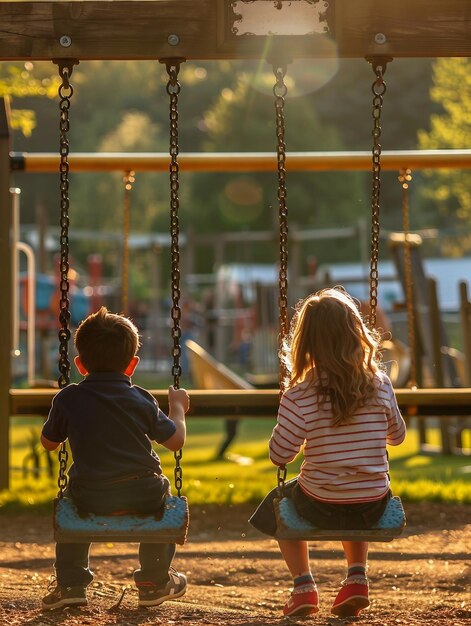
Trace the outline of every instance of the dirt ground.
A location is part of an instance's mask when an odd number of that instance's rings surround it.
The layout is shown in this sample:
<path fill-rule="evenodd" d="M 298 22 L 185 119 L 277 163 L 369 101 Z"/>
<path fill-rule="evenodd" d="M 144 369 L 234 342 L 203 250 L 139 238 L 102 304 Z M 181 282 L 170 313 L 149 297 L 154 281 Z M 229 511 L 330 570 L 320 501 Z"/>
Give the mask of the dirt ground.
<path fill-rule="evenodd" d="M 61 626 L 83 625 L 104 626 L 122 625 L 251 626 L 296 623 L 330 626 L 361 623 L 377 626 L 411 626 L 416 624 L 457 626 L 471 623 L 470 588 L 471 507 L 433 504 L 406 504 L 408 525 L 403 536 L 391 543 L 371 543 L 370 554 L 371 607 L 358 618 L 340 619 L 330 615 L 329 609 L 344 575 L 344 563 L 338 543 L 312 543 L 311 562 L 320 592 L 321 611 L 316 616 L 286 620 L 281 611 L 288 595 L 291 581 L 274 541 L 266 539 L 246 524 L 252 507 L 202 508 L 193 507 L 189 540 L 185 547 L 179 547 L 174 565 L 188 576 L 189 588 L 184 598 L 149 609 L 137 609 L 137 592 L 132 585 L 132 572 L 136 565 L 136 544 L 94 544 L 91 563 L 96 578 L 88 590 L 89 603 L 88 607 L 44 612 L 40 611 L 40 598 L 45 593 L 52 570 L 54 547 L 49 517 L 1 515 L 0 522 L 0 625 Z M 113 609 L 124 585 L 129 585 L 119 609 Z"/>

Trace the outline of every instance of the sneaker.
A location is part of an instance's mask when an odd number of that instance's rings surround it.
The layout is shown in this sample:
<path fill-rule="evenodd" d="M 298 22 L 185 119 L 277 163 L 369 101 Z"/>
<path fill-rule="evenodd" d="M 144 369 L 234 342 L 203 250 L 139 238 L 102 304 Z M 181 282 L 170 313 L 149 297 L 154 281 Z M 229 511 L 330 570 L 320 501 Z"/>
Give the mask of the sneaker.
<path fill-rule="evenodd" d="M 42 598 L 42 610 L 51 610 L 62 607 L 71 606 L 83 606 L 87 605 L 86 588 L 81 586 L 67 587 L 62 587 L 56 584 L 55 588 L 51 589 L 49 593 Z"/>
<path fill-rule="evenodd" d="M 362 578 L 360 582 L 358 578 L 351 581 L 343 581 L 342 586 L 331 608 L 331 613 L 340 617 L 345 617 L 358 616 L 362 610 L 369 606 L 368 589 L 368 582 L 366 578 Z"/>
<path fill-rule="evenodd" d="M 181 597 L 186 593 L 187 587 L 187 581 L 185 575 L 171 568 L 169 572 L 170 579 L 165 586 L 160 587 L 151 582 L 143 582 L 137 584 L 139 595 L 138 606 L 156 606 L 168 600 L 172 600 Z"/>
<path fill-rule="evenodd" d="M 292 593 L 288 601 L 283 610 L 283 614 L 286 616 L 304 616 L 319 612 L 318 592 L 316 587 L 312 588 L 307 591 Z"/>

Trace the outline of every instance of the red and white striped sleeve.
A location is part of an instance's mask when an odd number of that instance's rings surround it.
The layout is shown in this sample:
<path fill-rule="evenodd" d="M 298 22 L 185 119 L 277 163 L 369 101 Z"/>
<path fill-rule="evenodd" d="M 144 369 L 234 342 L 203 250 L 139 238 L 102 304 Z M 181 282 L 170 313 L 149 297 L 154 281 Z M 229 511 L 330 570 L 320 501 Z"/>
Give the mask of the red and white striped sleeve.
<path fill-rule="evenodd" d="M 269 443 L 269 453 L 270 459 L 274 464 L 279 466 L 287 464 L 296 457 L 305 441 L 306 435 L 305 421 L 297 405 L 289 396 L 289 391 L 282 396 L 279 408 L 277 420 L 277 424 L 273 430 Z"/>
<path fill-rule="evenodd" d="M 387 389 L 388 399 L 388 409 L 387 414 L 388 420 L 387 441 L 386 439 L 387 444 L 395 446 L 400 444 L 404 441 L 406 433 L 406 426 L 399 409 L 391 381 L 385 375 L 385 385 Z"/>

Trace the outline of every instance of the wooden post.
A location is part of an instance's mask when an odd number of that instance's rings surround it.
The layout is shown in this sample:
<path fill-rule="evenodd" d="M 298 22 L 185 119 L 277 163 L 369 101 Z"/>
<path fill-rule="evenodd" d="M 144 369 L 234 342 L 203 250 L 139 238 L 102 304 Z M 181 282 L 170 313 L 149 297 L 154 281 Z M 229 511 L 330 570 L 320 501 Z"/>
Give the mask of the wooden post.
<path fill-rule="evenodd" d="M 435 386 L 438 388 L 443 388 L 445 384 L 442 360 L 442 345 L 440 329 L 440 315 L 437 294 L 437 284 L 435 278 L 428 278 L 429 306 L 430 315 L 431 335 L 433 361 L 432 366 Z M 441 445 L 441 453 L 447 455 L 452 454 L 448 424 L 444 421 L 440 421 Z"/>
<path fill-rule="evenodd" d="M 11 381 L 12 314 L 12 261 L 11 238 L 12 214 L 11 198 L 10 161 L 9 155 L 11 147 L 8 103 L 3 97 L 0 101 L 0 243 L 0 283 L 2 296 L 5 300 L 0 308 L 0 326 L 3 336 L 0 352 L 0 490 L 9 488 L 9 424 L 10 416 L 9 393 Z"/>
<path fill-rule="evenodd" d="M 222 288 L 216 280 L 215 289 L 215 306 L 217 318 L 217 322 L 215 336 L 215 345 L 214 347 L 216 359 L 222 362 L 227 362 L 228 351 L 227 346 L 228 341 L 226 336 L 227 332 L 226 325 L 226 319 L 221 312 L 227 308 L 227 304 L 225 294 Z M 220 267 L 224 264 L 225 250 L 225 243 L 222 235 L 214 241 L 214 266 L 216 275 Z"/>
<path fill-rule="evenodd" d="M 144 352 L 152 362 L 154 368 L 157 360 L 169 354 L 169 350 L 167 338 L 168 332 L 168 328 L 162 328 L 162 309 L 160 300 L 162 287 L 162 249 L 160 245 L 155 244 L 150 247 L 149 253 L 150 257 L 150 274 L 151 296 L 146 332 L 150 335 L 149 339 L 144 346 Z"/>
<path fill-rule="evenodd" d="M 410 351 L 415 353 L 416 373 L 416 381 L 419 388 L 423 387 L 424 374 L 423 371 L 423 352 L 421 343 L 419 337 L 419 328 L 417 323 L 417 319 L 415 319 L 415 345 L 410 347 Z M 419 440 L 419 446 L 421 451 L 427 450 L 427 417 L 418 416 L 417 421 L 417 425 Z"/>
<path fill-rule="evenodd" d="M 435 387 L 442 388 L 445 386 L 442 359 L 442 349 L 441 336 L 439 330 L 440 320 L 440 316 L 437 295 L 437 286 L 435 278 L 428 278 L 429 302 L 430 313 L 431 331 L 432 350 L 433 358 L 431 365 L 432 365 L 432 373 L 434 380 Z"/>
<path fill-rule="evenodd" d="M 187 277 L 191 274 L 192 276 L 195 272 L 195 251 L 194 232 L 192 228 L 188 226 L 186 236 L 186 241 L 183 248 L 183 252 L 182 259 L 183 261 L 181 269 L 181 275 Z M 187 295 L 189 292 L 189 284 L 186 278 L 183 287 Z"/>
<path fill-rule="evenodd" d="M 468 289 L 466 281 L 462 281 L 459 285 L 460 295 L 460 313 L 461 327 L 463 346 L 463 350 L 465 357 L 465 380 L 461 382 L 465 386 L 471 386 L 471 323 L 470 314 L 471 306 L 468 297 Z"/>

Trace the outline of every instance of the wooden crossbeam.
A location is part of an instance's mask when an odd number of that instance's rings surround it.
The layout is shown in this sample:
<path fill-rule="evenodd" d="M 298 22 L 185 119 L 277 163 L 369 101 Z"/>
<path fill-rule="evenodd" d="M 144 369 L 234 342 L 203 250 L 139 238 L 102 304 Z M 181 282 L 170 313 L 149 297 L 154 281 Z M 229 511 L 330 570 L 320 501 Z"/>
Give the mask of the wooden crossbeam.
<path fill-rule="evenodd" d="M 159 59 L 171 57 L 183 57 L 187 59 L 290 58 L 361 57 L 381 55 L 396 57 L 432 57 L 471 56 L 471 3 L 467 0 L 334 0 L 318 23 L 307 18 L 305 31 L 295 28 L 291 18 L 303 2 L 313 14 L 325 3 L 308 3 L 304 0 L 283 0 L 280 11 L 272 0 L 255 0 L 251 2 L 224 0 L 141 0 L 130 1 L 76 0 L 67 2 L 51 0 L 0 2 L 0 60 L 21 60 L 63 58 L 92 59 Z M 237 18 L 256 6 L 259 16 L 257 34 L 246 34 L 244 24 L 251 31 L 253 25 Z M 277 35 L 268 35 L 272 17 L 280 26 Z M 328 30 L 327 35 L 320 32 L 325 26 Z"/>
<path fill-rule="evenodd" d="M 168 172 L 169 162 L 168 153 L 71 153 L 68 160 L 72 172 L 118 171 L 161 172 Z M 179 165 L 181 171 L 206 172 L 237 172 L 274 171 L 277 166 L 275 153 L 179 153 Z M 424 150 L 382 151 L 381 164 L 383 170 L 397 171 L 402 168 L 421 169 L 430 168 L 467 169 L 471 168 L 471 149 L 465 150 Z M 327 152 L 288 152 L 286 156 L 287 171 L 371 171 L 371 152 L 363 151 L 331 151 Z M 11 170 L 17 172 L 45 173 L 58 171 L 60 158 L 58 154 L 50 153 L 11 153 Z"/>
<path fill-rule="evenodd" d="M 191 405 L 189 416 L 201 416 L 216 417 L 220 416 L 243 417 L 248 415 L 263 416 L 274 418 L 278 407 L 279 397 L 278 390 L 193 390 L 189 390 Z M 408 389 L 396 389 L 396 395 L 399 405 L 404 412 L 410 407 L 417 407 L 417 415 L 424 416 L 446 416 L 471 415 L 471 388 L 461 389 L 420 389 L 415 391 Z M 10 415 L 47 415 L 50 408 L 52 399 L 58 390 L 44 389 L 10 389 Z M 168 390 L 151 390 L 152 393 L 164 411 L 168 408 L 167 404 Z"/>

